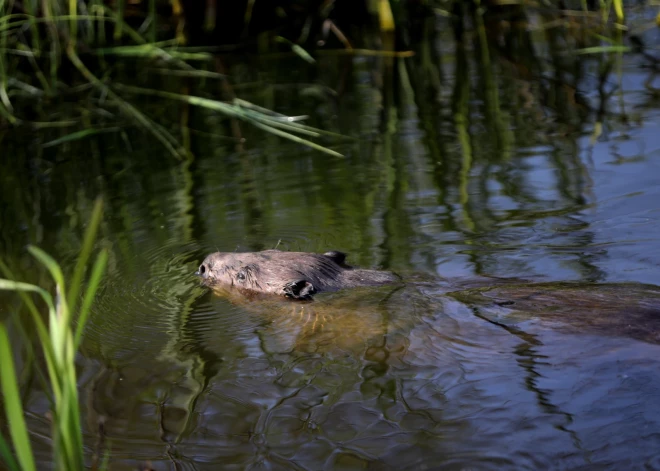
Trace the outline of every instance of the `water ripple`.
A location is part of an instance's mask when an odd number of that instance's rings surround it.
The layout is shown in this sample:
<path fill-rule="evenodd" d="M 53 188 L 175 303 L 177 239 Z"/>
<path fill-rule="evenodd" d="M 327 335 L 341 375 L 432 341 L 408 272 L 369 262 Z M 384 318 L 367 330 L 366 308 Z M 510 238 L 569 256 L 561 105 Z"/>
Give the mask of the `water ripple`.
<path fill-rule="evenodd" d="M 125 266 L 114 266 L 104 279 L 96 299 L 90 319 L 86 327 L 84 345 L 90 351 L 94 351 L 109 359 L 158 351 L 161 347 L 164 335 L 176 329 L 182 313 L 188 312 L 195 300 L 205 292 L 198 280 L 193 274 L 200 258 L 197 244 L 177 245 L 172 242 L 136 255 L 129 261 L 124 261 Z"/>

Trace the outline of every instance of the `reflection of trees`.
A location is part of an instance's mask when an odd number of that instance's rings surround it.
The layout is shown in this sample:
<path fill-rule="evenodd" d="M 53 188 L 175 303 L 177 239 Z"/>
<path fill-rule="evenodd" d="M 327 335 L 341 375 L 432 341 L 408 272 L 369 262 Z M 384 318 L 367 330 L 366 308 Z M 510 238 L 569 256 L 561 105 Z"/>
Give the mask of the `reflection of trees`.
<path fill-rule="evenodd" d="M 593 129 L 614 128 L 620 119 L 612 76 L 620 60 L 614 55 L 574 55 L 575 50 L 596 44 L 584 30 L 595 27 L 591 20 L 563 16 L 557 9 L 536 11 L 516 5 L 491 6 L 482 13 L 472 2 L 452 2 L 452 17 L 440 20 L 410 1 L 395 39 L 398 49 L 414 49 L 415 57 L 341 56 L 318 52 L 318 65 L 303 69 L 294 57 L 263 55 L 261 64 L 250 67 L 233 59 L 222 63 L 236 90 L 250 101 L 293 115 L 308 112 L 310 124 L 358 138 L 353 142 L 332 142 L 347 158 L 335 160 L 246 127 L 237 131 L 210 111 L 151 99 L 139 104 L 149 116 L 162 116 L 164 126 L 184 133 L 187 149 L 196 156 L 191 162 L 177 163 L 141 136 L 126 129 L 44 149 L 30 139 L 4 135 L 3 150 L 14 159 L 1 161 L 3 224 L 0 230 L 1 249 L 16 266 L 26 242 L 34 242 L 65 256 L 76 248 L 94 195 L 105 194 L 108 201 L 104 244 L 112 246 L 115 266 L 131 270 L 131 256 L 174 241 L 199 243 L 200 251 L 268 248 L 315 250 L 338 248 L 354 252 L 355 264 L 406 267 L 415 259 L 434 265 L 438 243 L 458 245 L 478 273 L 491 270 L 496 248 L 512 249 L 522 241 L 509 235 L 555 217 L 562 226 L 578 227 L 570 222 L 592 199 L 589 169 L 582 159 L 579 141 Z M 199 95 L 231 92 L 231 87 L 206 79 L 153 76 L 145 78 L 166 91 L 190 90 Z M 563 238 L 564 247 L 581 251 L 591 240 L 583 225 Z M 575 268 L 590 278 L 600 278 L 590 259 L 576 257 Z M 36 134 L 44 143 L 67 134 L 68 129 L 45 129 Z M 132 73 L 129 65 L 117 69 L 116 80 Z M 539 189 L 538 170 L 547 173 Z"/>
<path fill-rule="evenodd" d="M 440 207 L 445 208 L 436 227 L 438 232 L 428 237 L 442 239 L 442 233 L 459 233 L 466 239 L 473 266 L 480 273 L 494 247 L 512 248 L 506 241 L 506 229 L 513 223 L 532 225 L 546 218 L 567 217 L 585 208 L 591 198 L 589 170 L 581 158 L 579 141 L 594 128 L 597 133 L 606 118 L 615 125 L 618 118 L 606 105 L 613 97 L 607 90 L 616 55 L 587 56 L 571 54 L 575 50 L 596 44 L 583 30 L 594 25 L 579 24 L 563 19 L 559 11 L 545 10 L 540 15 L 518 5 L 504 5 L 477 12 L 469 1 L 454 4 L 451 32 L 439 28 L 422 28 L 424 34 L 408 45 L 418 53 L 406 61 L 413 97 L 426 145 L 425 151 Z M 555 170 L 544 184 L 546 192 L 552 188 L 553 196 L 542 195 L 533 179 L 538 178 L 539 156 L 543 159 L 543 168 Z M 597 279 L 603 275 L 590 263 L 589 257 L 580 256 L 576 268 L 590 279 Z M 593 239 L 582 229 L 567 239 L 567 244 L 578 252 Z M 582 94 L 593 89 L 599 90 L 597 106 L 592 106 Z M 490 246 L 484 253 L 484 241 Z"/>

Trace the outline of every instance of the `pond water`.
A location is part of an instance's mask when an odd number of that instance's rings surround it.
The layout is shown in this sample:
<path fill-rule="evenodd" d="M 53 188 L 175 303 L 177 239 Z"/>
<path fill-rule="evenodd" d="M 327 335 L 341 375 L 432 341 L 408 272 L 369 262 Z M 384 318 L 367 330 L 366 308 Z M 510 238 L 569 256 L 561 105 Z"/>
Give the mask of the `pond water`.
<path fill-rule="evenodd" d="M 316 67 L 305 67 L 294 57 L 267 59 L 258 64 L 235 63 L 229 68 L 241 97 L 287 114 L 310 114 L 309 123 L 352 138 L 323 141 L 345 157 L 331 157 L 240 124 L 242 146 L 228 141 L 230 127 L 211 112 L 146 101 L 142 107 L 175 125 L 187 115 L 186 143 L 195 159 L 177 162 L 152 138 L 129 129 L 55 146 L 42 146 L 59 136 L 53 131 L 5 133 L 0 171 L 0 254 L 20 279 L 51 286 L 43 269 L 25 254 L 25 243 L 38 244 L 71 269 L 95 196 L 104 197 L 105 212 L 98 246 L 110 249 L 110 264 L 85 334 L 79 368 L 84 433 L 89 456 L 109 449 L 111 469 L 398 469 L 660 469 L 660 342 L 651 313 L 651 335 L 641 336 L 625 328 L 628 308 L 605 309 L 617 300 L 654 301 L 660 283 L 660 113 L 640 57 L 623 56 L 618 73 L 602 76 L 603 65 L 618 58 L 528 53 L 485 61 L 479 50 L 451 48 L 440 37 L 407 59 L 321 56 Z M 192 274 L 206 254 L 215 251 L 272 249 L 348 253 L 351 264 L 396 271 L 407 284 L 319 295 L 313 303 L 299 304 L 278 300 L 248 301 L 209 293 Z M 593 293 L 597 284 L 636 283 L 594 293 L 595 309 L 580 304 L 580 291 L 574 294 L 575 314 L 558 298 L 564 318 L 530 307 L 521 318 L 487 313 L 475 301 L 446 294 L 476 281 L 487 286 L 491 277 L 533 282 L 581 281 L 585 293 Z M 43 468 L 50 462 L 48 398 L 28 374 L 24 386 L 30 428 Z M 584 316 L 616 315 L 612 328 L 590 329 Z M 0 317 L 6 317 L 17 302 L 3 293 Z M 27 364 L 18 345 L 19 366 Z"/>

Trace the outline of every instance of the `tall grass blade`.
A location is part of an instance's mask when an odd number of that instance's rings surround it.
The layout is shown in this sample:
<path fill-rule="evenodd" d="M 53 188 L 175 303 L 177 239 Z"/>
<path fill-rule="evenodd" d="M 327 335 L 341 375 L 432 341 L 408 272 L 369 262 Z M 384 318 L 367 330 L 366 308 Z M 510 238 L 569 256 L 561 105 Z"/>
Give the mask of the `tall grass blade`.
<path fill-rule="evenodd" d="M 107 132 L 115 132 L 119 130 L 119 127 L 109 127 L 111 128 L 91 129 L 87 129 L 71 133 L 43 144 L 41 147 L 45 148 L 54 146 L 69 142 L 77 141 L 85 138 L 91 136 Z"/>
<path fill-rule="evenodd" d="M 77 404 L 77 397 L 72 397 L 71 384 L 63 386 L 63 396 L 57 408 L 56 421 L 56 426 L 58 429 L 58 435 L 57 439 L 61 442 L 62 446 L 57 450 L 61 454 L 55 458 L 60 465 L 60 469 L 68 469 L 71 467 L 63 465 L 70 464 L 75 460 L 76 450 L 75 441 L 76 429 L 72 430 L 70 422 L 70 408 L 72 400 Z M 77 386 L 74 383 L 73 391 L 75 391 Z M 63 378 L 65 381 L 69 378 Z M 77 467 L 76 469 L 83 469 Z"/>
<path fill-rule="evenodd" d="M 627 46 L 621 45 L 614 45 L 610 46 L 599 46 L 583 48 L 575 50 L 575 54 L 589 54 L 612 53 L 625 53 L 629 52 L 633 49 Z"/>
<path fill-rule="evenodd" d="M 4 104 L 0 101 L 0 114 L 12 124 L 16 124 L 20 121 L 10 112 L 5 108 Z"/>
<path fill-rule="evenodd" d="M 95 52 L 101 55 L 109 55 L 144 58 L 144 59 L 155 58 L 170 62 L 176 61 L 180 64 L 186 64 L 179 61 L 188 60 L 193 60 L 206 61 L 212 59 L 212 55 L 205 52 L 183 52 L 170 48 L 162 48 L 157 46 L 157 42 L 153 44 L 143 44 L 128 46 L 120 46 L 97 49 Z M 185 67 L 186 70 L 191 69 L 191 67 Z"/>
<path fill-rule="evenodd" d="M 78 20 L 77 15 L 77 4 L 78 0 L 69 0 L 69 14 L 71 15 L 70 26 L 70 44 L 75 46 L 77 39 L 77 31 L 79 18 Z"/>
<path fill-rule="evenodd" d="M 305 61 L 311 64 L 315 64 L 316 60 L 301 46 L 283 37 L 279 36 L 275 38 L 279 42 L 287 44 L 291 48 L 292 52 L 298 56 Z"/>
<path fill-rule="evenodd" d="M 52 257 L 42 250 L 33 246 L 28 247 L 29 252 L 47 268 L 56 283 L 56 303 L 47 291 L 35 285 L 0 278 L 0 289 L 17 291 L 21 295 L 34 318 L 48 368 L 50 383 L 53 392 L 51 409 L 52 417 L 53 465 L 55 469 L 84 470 L 84 454 L 80 418 L 79 400 L 75 361 L 75 357 L 92 301 L 100 283 L 108 258 L 106 250 L 101 252 L 94 263 L 82 303 L 80 320 L 74 334 L 71 323 L 72 312 L 69 306 L 75 306 L 97 233 L 101 223 L 103 203 L 99 198 L 95 203 L 89 224 L 85 232 L 81 249 L 71 282 L 77 286 L 66 293 L 62 269 Z M 0 324 L 0 385 L 8 418 L 13 448 L 18 462 L 14 462 L 10 448 L 4 439 L 0 436 L 0 456 L 11 469 L 34 470 L 35 466 L 24 417 L 8 336 L 4 324 Z M 26 293 L 37 293 L 45 300 L 48 307 L 49 319 L 47 330 L 34 303 Z M 8 267 L 0 260 L 0 270 L 8 276 L 13 276 Z"/>
<path fill-rule="evenodd" d="M 178 158 L 185 156 L 185 151 L 176 148 L 178 145 L 174 137 L 158 126 L 153 123 L 143 114 L 133 106 L 131 105 L 110 89 L 94 75 L 90 72 L 80 59 L 73 48 L 68 48 L 67 53 L 71 61 L 74 65 L 88 81 L 100 89 L 116 102 L 122 110 L 153 134 L 170 152 L 174 156 Z"/>
<path fill-rule="evenodd" d="M 9 471 L 21 471 L 18 463 L 15 459 L 12 453 L 9 445 L 0 432 L 0 459 L 2 459 L 7 466 Z"/>
<path fill-rule="evenodd" d="M 80 413 L 77 380 L 74 361 L 75 353 L 73 346 L 73 338 L 70 330 L 68 330 L 68 336 L 67 340 L 70 347 L 71 356 L 68 363 L 69 367 L 69 384 L 67 390 L 70 394 L 70 398 L 65 402 L 69 416 L 67 436 L 72 441 L 72 454 L 69 463 L 77 463 L 77 469 L 84 469 L 83 462 L 83 447 L 82 434 L 80 420 Z"/>
<path fill-rule="evenodd" d="M 51 295 L 46 291 L 35 285 L 20 282 L 16 282 L 12 280 L 0 279 L 0 290 L 7 290 L 16 291 L 22 294 L 22 298 L 28 307 L 35 323 L 42 347 L 43 347 L 50 377 L 55 378 L 58 376 L 57 371 L 57 359 L 59 358 L 60 352 L 53 347 L 52 338 L 59 338 L 59 327 L 55 313 L 55 306 Z M 47 305 L 49 313 L 49 319 L 50 333 L 41 318 L 39 313 L 31 299 L 24 293 L 33 292 L 38 294 L 43 298 Z M 60 397 L 61 393 L 58 382 L 53 382 L 53 391 L 56 399 Z M 2 264 L 3 271 L 7 272 L 6 267 Z"/>
<path fill-rule="evenodd" d="M 28 252 L 40 261 L 49 271 L 54 280 L 59 288 L 63 290 L 65 285 L 63 273 L 60 266 L 58 264 L 51 256 L 44 251 L 38 247 L 34 246 L 28 246 Z"/>
<path fill-rule="evenodd" d="M 394 17 L 391 6 L 389 0 L 379 0 L 378 5 L 378 12 L 380 28 L 381 32 L 388 33 L 392 33 L 395 29 L 395 24 Z"/>
<path fill-rule="evenodd" d="M 270 126 L 265 125 L 259 122 L 251 122 L 251 124 L 264 130 L 271 133 L 290 140 L 297 143 L 301 144 L 332 156 L 334 157 L 343 158 L 344 156 L 343 154 L 322 146 L 311 141 L 301 138 L 290 133 L 285 132 Z"/>
<path fill-rule="evenodd" d="M 14 291 L 33 292 L 38 293 L 46 302 L 49 308 L 53 308 L 52 298 L 50 294 L 45 290 L 37 286 L 28 283 L 18 282 L 11 280 L 4 279 L 0 279 L 0 290 L 9 290 Z"/>
<path fill-rule="evenodd" d="M 114 32 L 114 40 L 118 42 L 123 33 L 123 22 L 122 20 L 124 16 L 125 0 L 118 0 L 116 4 L 117 8 L 116 14 L 117 22 Z"/>
<path fill-rule="evenodd" d="M 50 83 L 56 84 L 58 80 L 58 71 L 61 60 L 61 53 L 60 34 L 53 18 L 56 14 L 53 10 L 56 2 L 44 1 L 42 2 L 43 14 L 43 20 L 46 24 L 51 47 L 49 52 L 50 74 Z"/>
<path fill-rule="evenodd" d="M 3 109 L 1 113 L 8 118 L 11 123 L 17 121 L 13 114 L 13 108 L 7 90 L 8 78 L 8 74 L 6 69 L 5 60 L 6 57 L 5 52 L 7 50 L 6 35 L 3 34 L 0 39 L 0 100 L 1 104 L 0 105 Z"/>
<path fill-rule="evenodd" d="M 34 73 L 42 87 L 44 92 L 48 97 L 53 95 L 52 89 L 49 83 L 37 62 L 34 54 L 28 54 L 27 58 L 31 65 L 34 71 Z M 32 93 L 36 93 L 36 86 L 35 89 Z M 32 24 L 36 28 L 36 24 Z"/>
<path fill-rule="evenodd" d="M 41 50 L 39 30 L 34 22 L 31 26 L 31 32 L 32 48 L 37 51 Z M 25 0 L 24 3 L 26 13 L 32 17 L 36 17 L 37 12 L 38 8 L 35 1 L 31 0 Z M 0 14 L 2 14 L 2 8 L 0 8 Z"/>
<path fill-rule="evenodd" d="M 21 467 L 25 471 L 32 471 L 36 469 L 23 413 L 23 409 L 13 362 L 13 357 L 5 325 L 0 323 L 0 361 L 3 365 L 0 369 L 0 384 L 4 398 L 5 412 L 9 422 L 9 429 L 14 449 Z"/>
<path fill-rule="evenodd" d="M 86 324 L 95 295 L 106 268 L 108 257 L 108 252 L 104 249 L 99 255 L 96 260 L 91 273 L 87 288 L 80 311 L 80 312 L 74 338 L 74 348 L 77 349 L 80 343 L 83 331 Z"/>
<path fill-rule="evenodd" d="M 26 293 L 33 292 L 38 292 L 44 299 L 49 306 L 49 311 L 52 304 L 52 299 L 49 293 L 34 285 L 24 284 L 29 288 L 37 288 L 35 289 L 27 289 L 22 290 L 10 287 L 0 288 L 17 291 L 31 315 L 36 327 L 40 343 L 44 351 L 44 355 L 50 377 L 56 377 L 56 371 L 54 361 L 54 354 L 50 340 L 48 329 L 43 321 L 39 312 L 31 297 Z M 15 278 L 10 270 L 0 259 L 0 270 L 9 278 Z M 59 389 L 56 384 L 53 387 L 54 394 L 59 396 Z M 10 281 L 13 285 L 17 284 L 17 282 Z M 5 282 L 11 280 L 0 280 L 0 282 Z"/>
<path fill-rule="evenodd" d="M 69 306 L 72 312 L 75 312 L 78 299 L 79 290 L 81 286 L 86 267 L 93 248 L 94 242 L 100 225 L 103 208 L 102 199 L 98 198 L 95 203 L 92 212 L 89 224 L 84 236 L 82 247 L 72 276 L 67 298 L 71 304 Z"/>
<path fill-rule="evenodd" d="M 284 127 L 291 131 L 306 135 L 330 134 L 324 131 L 300 124 L 294 121 L 284 121 L 289 118 L 272 112 L 267 113 L 261 112 L 255 106 L 248 108 L 243 105 L 248 102 L 236 101 L 229 103 L 196 96 L 184 95 L 157 90 L 152 90 L 129 86 L 120 85 L 120 88 L 142 94 L 154 95 L 186 102 L 191 105 L 221 112 L 227 116 L 245 121 L 259 128 L 276 135 L 304 145 L 335 157 L 343 157 L 343 155 L 335 151 L 277 128 Z"/>
<path fill-rule="evenodd" d="M 624 17 L 623 0 L 614 0 L 613 3 L 614 8 L 617 18 L 618 22 L 622 23 L 624 19 Z"/>
<path fill-rule="evenodd" d="M 64 337 L 70 321 L 70 311 L 67 305 L 63 273 L 60 267 L 54 259 L 40 248 L 33 246 L 29 246 L 28 251 L 48 269 L 56 283 L 56 291 L 55 306 L 49 306 L 49 325 L 50 337 L 54 355 L 54 362 L 56 367 L 61 366 L 65 359 L 65 346 Z"/>

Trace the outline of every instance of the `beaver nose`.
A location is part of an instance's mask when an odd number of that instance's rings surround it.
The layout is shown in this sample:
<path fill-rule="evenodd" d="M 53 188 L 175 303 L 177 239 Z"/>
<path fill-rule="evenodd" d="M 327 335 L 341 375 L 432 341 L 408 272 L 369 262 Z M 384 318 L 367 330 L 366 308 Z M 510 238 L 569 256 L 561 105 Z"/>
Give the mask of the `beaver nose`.
<path fill-rule="evenodd" d="M 207 264 L 202 263 L 199 267 L 198 271 L 194 273 L 196 274 L 194 275 L 200 276 L 205 279 L 208 277 L 208 273 L 209 271 L 207 266 L 205 265 Z"/>

